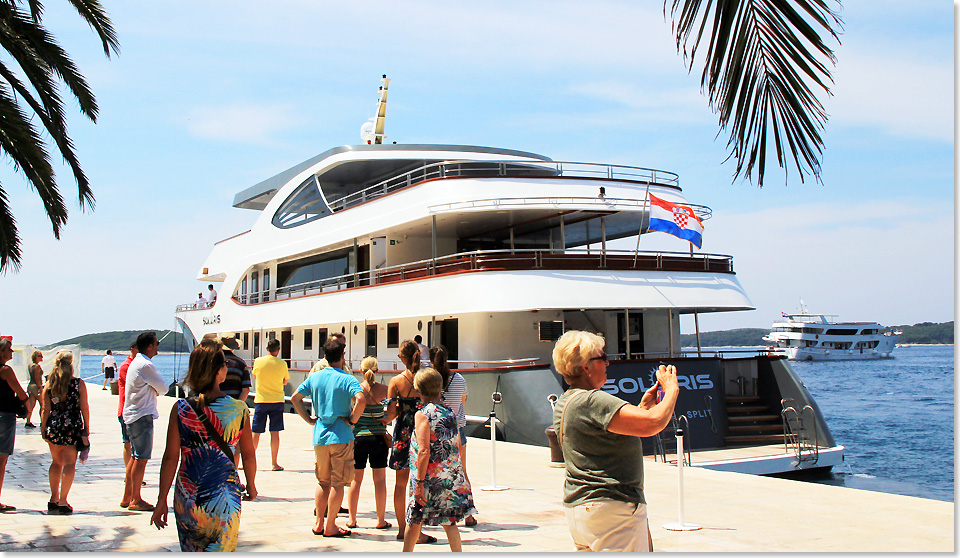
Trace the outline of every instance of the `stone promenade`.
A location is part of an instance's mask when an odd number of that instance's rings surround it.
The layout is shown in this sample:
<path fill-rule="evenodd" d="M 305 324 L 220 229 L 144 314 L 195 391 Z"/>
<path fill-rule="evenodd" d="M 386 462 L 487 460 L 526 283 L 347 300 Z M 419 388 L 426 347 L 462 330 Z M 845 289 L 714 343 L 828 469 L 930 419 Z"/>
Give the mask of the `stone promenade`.
<path fill-rule="evenodd" d="M 780 479 L 685 468 L 685 520 L 703 525 L 700 531 L 667 531 L 662 526 L 678 521 L 677 468 L 648 460 L 645 464 L 645 483 L 652 531 L 657 551 L 679 552 L 884 552 L 954 552 L 954 503 Z M 171 506 L 171 526 L 159 531 L 149 524 L 150 515 L 119 508 L 123 478 L 122 452 L 116 415 L 117 397 L 90 384 L 91 421 L 91 458 L 79 468 L 69 500 L 75 509 L 73 516 L 47 516 L 49 451 L 36 429 L 24 431 L 23 420 L 18 421 L 15 453 L 9 458 L 0 501 L 18 507 L 16 514 L 0 514 L 0 551 L 179 551 Z M 479 511 L 479 526 L 460 529 L 465 552 L 567 552 L 573 550 L 561 505 L 562 469 L 548 467 L 548 449 L 501 442 L 497 444 L 497 484 L 509 488 L 501 491 L 483 490 L 492 484 L 490 441 L 470 438 L 468 467 Z M 270 472 L 268 437 L 263 438 L 258 456 L 258 500 L 243 503 L 239 551 L 252 552 L 302 552 L 306 551 L 399 552 L 402 543 L 395 540 L 396 530 L 376 531 L 372 480 L 368 474 L 363 485 L 358 523 L 350 539 L 330 539 L 311 534 L 314 486 L 311 428 L 295 415 L 286 415 L 280 459 L 285 471 Z M 154 456 L 147 469 L 144 498 L 155 501 L 168 413 L 174 399 L 161 398 L 161 420 L 157 422 Z M 417 546 L 416 551 L 448 551 L 442 528 L 429 528 L 425 531 L 441 539 L 439 544 Z M 396 524 L 392 511 L 393 473 L 388 471 L 388 521 Z"/>

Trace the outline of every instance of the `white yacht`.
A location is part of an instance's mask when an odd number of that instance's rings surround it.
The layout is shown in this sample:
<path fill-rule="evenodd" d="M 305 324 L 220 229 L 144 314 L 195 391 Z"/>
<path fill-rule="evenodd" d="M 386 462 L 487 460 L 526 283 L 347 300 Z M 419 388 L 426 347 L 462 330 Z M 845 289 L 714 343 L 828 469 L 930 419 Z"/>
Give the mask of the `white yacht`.
<path fill-rule="evenodd" d="M 251 229 L 217 242 L 196 276 L 199 281 L 218 285 L 219 298 L 211 305 L 183 304 L 175 310 L 179 325 L 190 342 L 209 334 L 235 336 L 248 363 L 263 353 L 267 338 L 279 339 L 293 378 L 286 388 L 289 396 L 320 356 L 327 336 L 336 331 L 346 335 L 348 363 L 356 368 L 365 355 L 377 356 L 383 374 L 403 368 L 396 355 L 399 342 L 420 334 L 427 345 L 445 344 L 454 366 L 468 379 L 471 434 L 490 436 L 488 416 L 496 412 L 496 435 L 509 441 L 545 445 L 552 414 L 548 396 L 561 393 L 565 386 L 550 364 L 554 343 L 566 329 L 585 329 L 605 335 L 612 360 L 606 389 L 636 403 L 660 360 L 677 364 L 683 392 L 677 412 L 689 422 L 687 446 L 697 450 L 766 446 L 770 454 L 694 460 L 697 465 L 765 473 L 829 467 L 840 462 L 843 448 L 835 444 L 812 397 L 781 356 L 684 355 L 680 341 L 681 314 L 750 310 L 753 306 L 737 279 L 731 256 L 687 251 L 688 243 L 677 239 L 678 252 L 618 251 L 607 247 L 608 241 L 648 233 L 650 196 L 683 205 L 702 221 L 712 216 L 709 208 L 687 202 L 674 173 L 647 168 L 563 161 L 524 151 L 463 145 L 384 144 L 383 127 L 388 81 L 384 79 L 375 119 L 361 130 L 366 143 L 333 148 L 236 194 L 233 206 L 260 214 Z"/>
<path fill-rule="evenodd" d="M 801 312 L 797 314 L 781 313 L 782 319 L 773 323 L 772 331 L 762 339 L 773 344 L 773 351 L 792 360 L 863 360 L 887 358 L 893 358 L 893 351 L 902 332 L 883 327 L 878 322 L 839 322 L 836 315 L 810 314 L 801 302 Z"/>

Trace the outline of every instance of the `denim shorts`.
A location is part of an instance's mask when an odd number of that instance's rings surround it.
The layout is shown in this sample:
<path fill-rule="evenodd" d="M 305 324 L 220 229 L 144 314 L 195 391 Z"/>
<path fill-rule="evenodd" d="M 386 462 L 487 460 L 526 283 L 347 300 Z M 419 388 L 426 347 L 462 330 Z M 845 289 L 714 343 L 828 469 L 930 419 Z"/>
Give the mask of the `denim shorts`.
<path fill-rule="evenodd" d="M 121 435 L 122 441 L 125 444 L 130 443 L 130 440 L 126 424 L 123 420 L 122 415 L 117 417 L 120 424 Z"/>
<path fill-rule="evenodd" d="M 467 436 L 465 431 L 465 427 L 461 427 L 460 429 L 459 427 L 459 434 L 461 445 L 464 446 L 467 444 Z"/>
<path fill-rule="evenodd" d="M 154 432 L 154 417 L 151 415 L 146 415 L 127 425 L 127 431 L 131 446 L 131 454 L 134 459 L 139 460 L 148 460 L 152 457 L 152 452 Z"/>
<path fill-rule="evenodd" d="M 284 431 L 283 417 L 285 404 L 281 402 L 276 403 L 257 403 L 256 402 L 251 427 L 252 432 L 260 434 L 265 433 L 268 417 L 270 422 L 269 431 Z"/>
<path fill-rule="evenodd" d="M 16 413 L 0 412 L 0 455 L 12 455 L 14 447 L 14 443 L 16 427 Z"/>

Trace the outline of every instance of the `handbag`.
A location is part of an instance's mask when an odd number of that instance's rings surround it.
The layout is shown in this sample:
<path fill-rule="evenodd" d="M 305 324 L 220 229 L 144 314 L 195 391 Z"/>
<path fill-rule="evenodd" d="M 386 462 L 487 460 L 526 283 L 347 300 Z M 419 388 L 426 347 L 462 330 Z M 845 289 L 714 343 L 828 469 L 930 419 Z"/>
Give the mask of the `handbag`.
<path fill-rule="evenodd" d="M 17 399 L 17 407 L 15 413 L 17 418 L 27 418 L 28 410 L 26 404 L 26 400 Z"/>
<path fill-rule="evenodd" d="M 210 438 L 214 441 L 231 462 L 235 461 L 233 452 L 222 436 L 213 425 L 206 413 L 200 410 L 198 405 L 197 398 L 190 397 L 185 399 L 197 415 L 201 423 L 206 429 Z"/>
<path fill-rule="evenodd" d="M 89 442 L 84 443 L 83 438 L 88 436 L 83 436 L 77 441 L 76 446 L 79 453 L 78 458 L 81 464 L 85 464 L 88 458 L 89 454 L 90 446 Z"/>

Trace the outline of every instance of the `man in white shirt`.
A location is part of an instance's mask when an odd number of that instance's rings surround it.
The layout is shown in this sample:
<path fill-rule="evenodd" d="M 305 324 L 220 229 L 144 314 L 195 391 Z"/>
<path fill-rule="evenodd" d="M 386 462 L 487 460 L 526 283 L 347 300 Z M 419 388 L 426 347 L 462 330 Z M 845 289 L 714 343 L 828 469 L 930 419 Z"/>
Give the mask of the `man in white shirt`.
<path fill-rule="evenodd" d="M 216 302 L 217 297 L 217 293 L 214 288 L 212 284 L 209 284 L 208 287 L 207 300 L 211 305 Z"/>
<path fill-rule="evenodd" d="M 158 352 L 159 344 L 155 332 L 143 332 L 137 338 L 138 354 L 131 363 L 127 372 L 125 386 L 125 397 L 122 417 L 126 425 L 131 448 L 131 458 L 128 464 L 131 492 L 128 509 L 132 511 L 153 511 L 154 506 L 144 500 L 139 493 L 146 465 L 152 454 L 154 431 L 154 420 L 158 418 L 157 395 L 167 392 L 168 386 L 151 360 Z"/>
<path fill-rule="evenodd" d="M 424 368 L 431 367 L 430 363 L 429 354 L 429 350 L 427 346 L 422 343 L 423 340 L 421 335 L 417 334 L 414 338 L 415 343 L 417 344 L 420 350 L 421 355 L 420 368 Z"/>
<path fill-rule="evenodd" d="M 102 372 L 104 376 L 103 390 L 108 390 L 107 386 L 109 381 L 114 379 L 117 368 L 116 362 L 111 350 L 107 350 L 106 356 L 102 358 L 101 365 Z"/>

